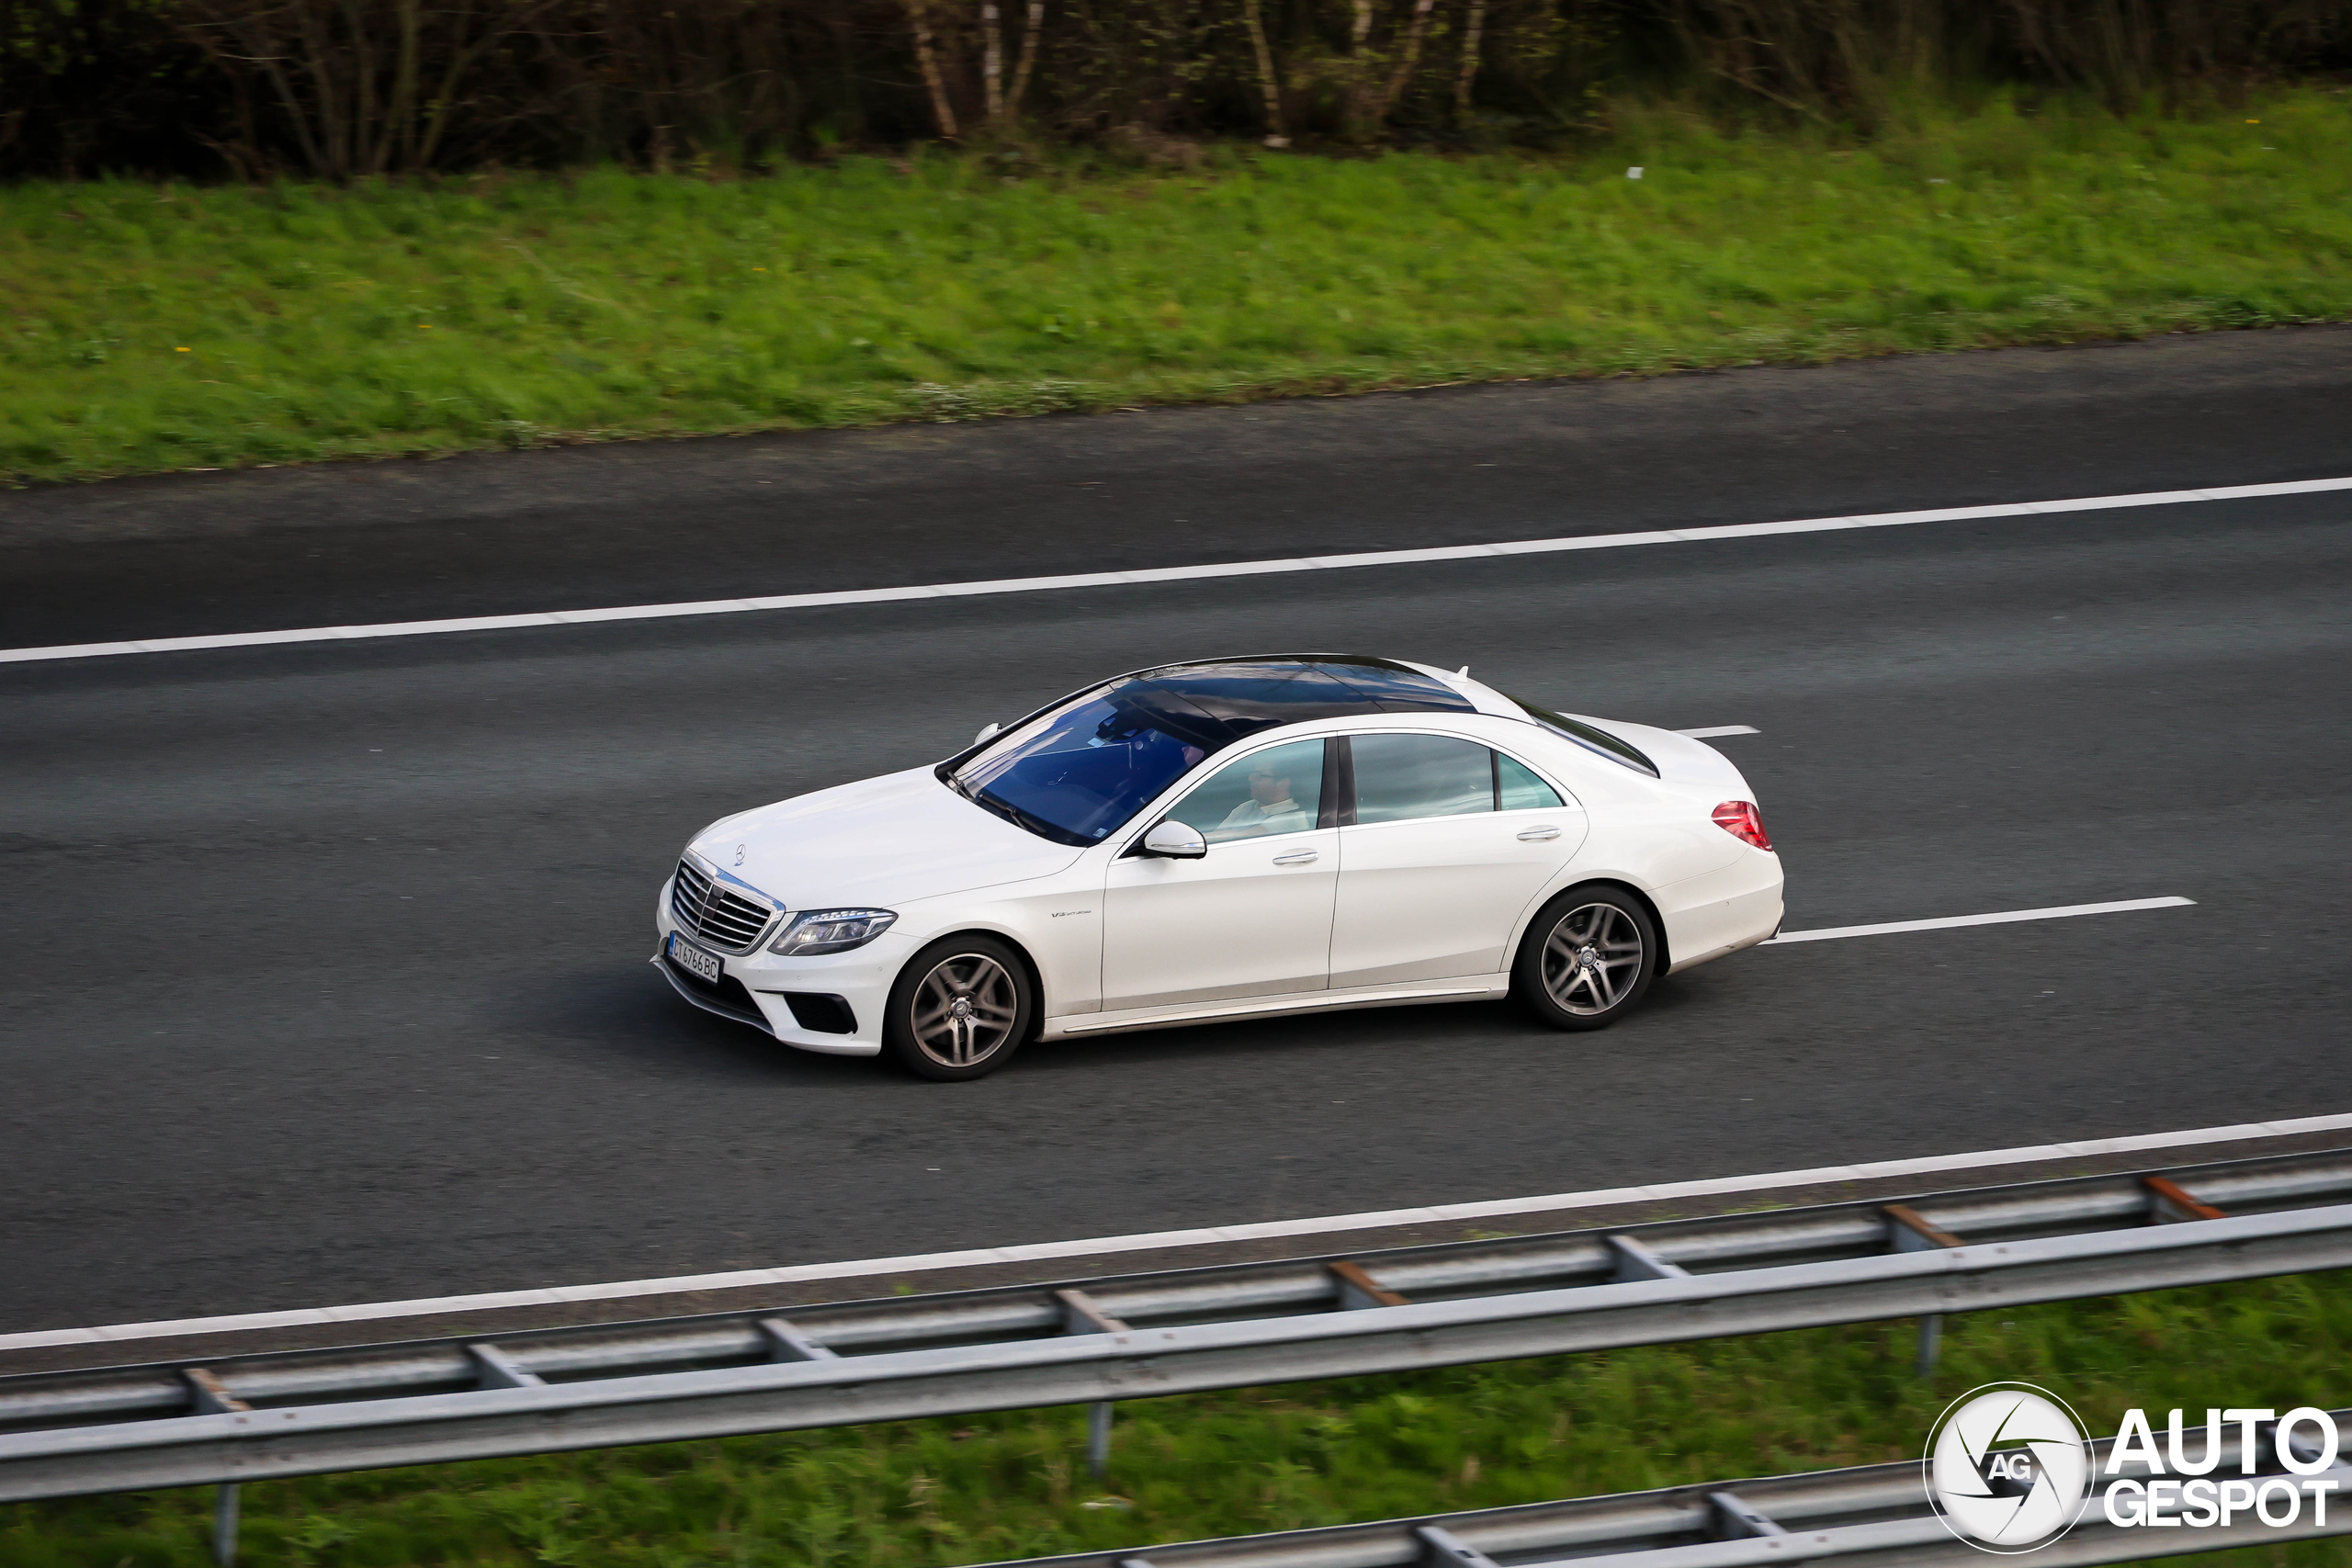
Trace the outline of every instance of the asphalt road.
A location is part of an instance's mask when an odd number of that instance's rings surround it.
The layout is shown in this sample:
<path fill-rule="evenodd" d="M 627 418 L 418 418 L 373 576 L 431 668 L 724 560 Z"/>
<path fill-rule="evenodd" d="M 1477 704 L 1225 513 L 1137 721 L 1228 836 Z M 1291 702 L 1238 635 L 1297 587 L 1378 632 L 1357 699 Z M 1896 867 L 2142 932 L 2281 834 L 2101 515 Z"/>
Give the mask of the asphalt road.
<path fill-rule="evenodd" d="M 2341 1111 L 2346 820 L 2352 820 L 2352 497 L 2335 495 L 1012 597 L 0 668 L 0 928 L 11 957 L 0 1046 L 0 1330 L 566 1283 L 1400 1206 Z M 1661 983 L 1643 1013 L 1600 1037 L 1544 1033 L 1501 1005 L 1408 1010 L 1039 1045 L 978 1085 L 935 1085 L 792 1051 L 680 1004 L 647 967 L 652 898 L 683 839 L 728 809 L 920 761 L 1093 674 L 1188 654 L 1285 646 L 1359 649 L 1446 663 L 1565 706 L 1673 727 L 1747 723 L 1762 733 L 1717 742 L 1747 771 L 1789 867 L 1792 929 L 2181 893 L 2197 908 L 1758 950 Z M 32 492 L 0 502 L 8 646 L 791 590 L 2352 474 L 2352 335 L 2315 332 L 2048 354 L 763 443 L 722 443 Z"/>

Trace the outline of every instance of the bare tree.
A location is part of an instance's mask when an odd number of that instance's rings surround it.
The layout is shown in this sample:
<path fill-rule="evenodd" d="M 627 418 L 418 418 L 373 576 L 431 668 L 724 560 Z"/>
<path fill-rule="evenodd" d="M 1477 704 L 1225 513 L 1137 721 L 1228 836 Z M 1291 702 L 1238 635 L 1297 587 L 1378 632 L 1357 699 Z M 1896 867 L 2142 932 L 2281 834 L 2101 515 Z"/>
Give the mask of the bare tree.
<path fill-rule="evenodd" d="M 1350 51 L 1344 70 L 1349 128 L 1361 135 L 1372 121 L 1370 77 L 1374 64 L 1370 52 L 1370 40 L 1374 17 L 1374 0 L 1351 0 L 1352 20 L 1350 35 Z"/>
<path fill-rule="evenodd" d="M 1009 90 L 1003 87 L 1002 20 L 997 0 L 983 0 L 983 76 L 986 114 L 990 125 L 1001 127 L 1016 118 L 1034 70 L 1043 28 L 1045 0 L 1029 0 L 1020 53 Z"/>
<path fill-rule="evenodd" d="M 1276 148 L 1288 147 L 1289 140 L 1284 130 L 1278 82 L 1271 51 L 1263 27 L 1261 0 L 1245 0 L 1245 21 L 1253 48 L 1259 85 L 1263 98 L 1265 119 L 1265 145 Z"/>
<path fill-rule="evenodd" d="M 1377 103 L 1374 119 L 1375 125 L 1385 124 L 1403 93 L 1419 57 L 1434 0 L 1415 0 L 1414 7 L 1389 80 Z"/>
<path fill-rule="evenodd" d="M 1455 106 L 1457 119 L 1466 124 L 1471 114 L 1473 87 L 1480 59 L 1487 0 L 1470 0 L 1462 49 L 1461 63 L 1455 85 Z"/>
<path fill-rule="evenodd" d="M 1001 65 L 1001 24 L 997 0 L 983 0 L 982 8 L 984 102 L 986 118 L 991 125 L 1001 124 L 1004 112 Z"/>
<path fill-rule="evenodd" d="M 1045 0 L 1028 0 L 1022 51 L 1011 89 L 1006 98 L 1005 112 L 1009 118 L 1018 117 L 1021 104 L 1032 75 L 1041 41 L 1045 10 Z"/>
<path fill-rule="evenodd" d="M 461 0 L 453 7 L 426 13 L 421 0 L 390 0 L 388 39 L 386 9 L 367 0 L 188 0 L 178 22 L 182 31 L 232 74 L 258 73 L 285 118 L 303 162 L 314 176 L 337 180 L 396 170 L 413 173 L 432 167 L 464 102 L 464 84 L 486 53 L 525 28 L 554 0 Z M 432 96 L 421 101 L 422 62 L 429 40 L 439 67 Z"/>
<path fill-rule="evenodd" d="M 958 126 L 945 91 L 937 62 L 924 0 L 905 0 L 912 29 L 918 62 L 930 99 L 938 133 L 944 139 L 952 141 L 959 139 Z"/>

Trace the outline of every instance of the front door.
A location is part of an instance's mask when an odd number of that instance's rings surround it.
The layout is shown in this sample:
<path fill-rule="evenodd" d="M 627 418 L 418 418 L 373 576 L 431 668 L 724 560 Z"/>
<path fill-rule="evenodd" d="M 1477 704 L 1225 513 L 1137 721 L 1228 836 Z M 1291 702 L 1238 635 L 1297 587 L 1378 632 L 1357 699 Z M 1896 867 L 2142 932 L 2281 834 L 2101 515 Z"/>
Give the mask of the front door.
<path fill-rule="evenodd" d="M 1329 984 L 1335 988 L 1495 974 L 1510 966 L 1509 936 L 1528 904 L 1583 841 L 1586 817 L 1525 766 L 1476 742 L 1453 737 L 1391 732 L 1351 738 L 1356 822 L 1340 829 L 1342 866 L 1333 932 Z"/>
<path fill-rule="evenodd" d="M 1317 990 L 1327 986 L 1340 833 L 1326 822 L 1326 742 L 1318 739 L 1265 748 L 1224 765 L 1164 816 L 1199 829 L 1209 846 L 1205 857 L 1189 860 L 1126 854 L 1110 863 L 1104 897 L 1102 1010 L 1107 1011 Z"/>

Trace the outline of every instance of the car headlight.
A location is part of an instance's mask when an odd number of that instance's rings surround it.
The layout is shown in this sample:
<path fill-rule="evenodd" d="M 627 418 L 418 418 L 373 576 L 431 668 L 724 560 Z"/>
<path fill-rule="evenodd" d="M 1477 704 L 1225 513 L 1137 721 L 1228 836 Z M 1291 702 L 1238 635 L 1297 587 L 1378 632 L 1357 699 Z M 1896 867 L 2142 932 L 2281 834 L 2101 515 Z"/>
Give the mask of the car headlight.
<path fill-rule="evenodd" d="M 840 908 L 802 912 L 792 919 L 770 945 L 770 953 L 785 956 L 805 956 L 844 952 L 862 946 L 885 931 L 897 919 L 893 910 L 869 908 Z"/>

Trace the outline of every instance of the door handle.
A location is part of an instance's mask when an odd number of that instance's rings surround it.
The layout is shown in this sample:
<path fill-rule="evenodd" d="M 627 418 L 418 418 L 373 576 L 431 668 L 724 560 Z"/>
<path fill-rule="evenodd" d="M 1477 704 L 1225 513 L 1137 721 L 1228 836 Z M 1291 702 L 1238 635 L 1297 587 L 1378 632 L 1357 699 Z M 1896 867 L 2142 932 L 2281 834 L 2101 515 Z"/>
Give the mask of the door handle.
<path fill-rule="evenodd" d="M 1521 831 L 1516 835 L 1521 841 L 1543 841 L 1558 839 L 1561 830 L 1555 826 L 1534 826 Z"/>
<path fill-rule="evenodd" d="M 1312 850 L 1302 850 L 1274 857 L 1272 863 L 1276 865 L 1292 865 L 1310 863 L 1319 859 L 1318 852 Z"/>

